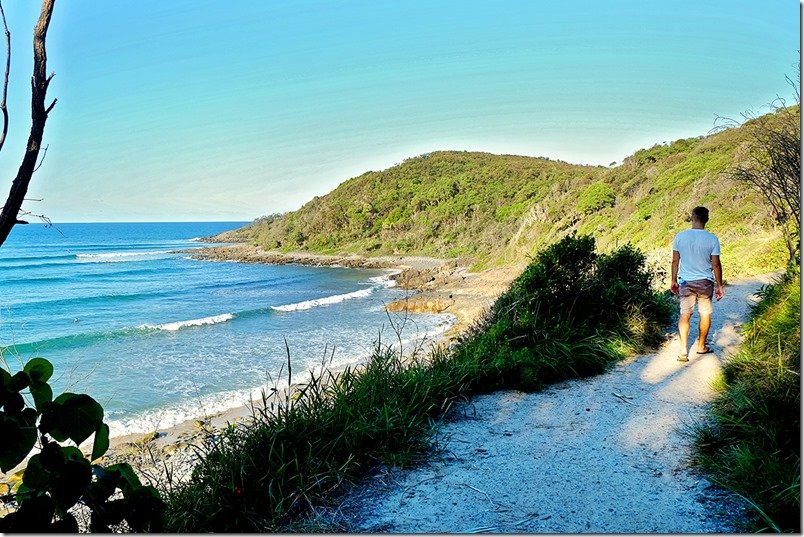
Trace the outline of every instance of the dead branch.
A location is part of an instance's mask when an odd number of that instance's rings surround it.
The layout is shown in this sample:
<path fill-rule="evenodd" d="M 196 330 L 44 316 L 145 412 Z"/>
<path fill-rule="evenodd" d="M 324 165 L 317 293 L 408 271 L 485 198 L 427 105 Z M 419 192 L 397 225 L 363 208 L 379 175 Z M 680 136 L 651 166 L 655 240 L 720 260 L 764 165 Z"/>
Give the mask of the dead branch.
<path fill-rule="evenodd" d="M 16 222 L 31 179 L 36 167 L 48 114 L 55 102 L 50 107 L 46 108 L 45 103 L 48 86 L 51 79 L 47 74 L 46 37 L 52 14 L 55 0 L 43 0 L 40 15 L 34 30 L 33 40 L 34 68 L 31 82 L 32 90 L 31 110 L 32 116 L 32 123 L 24 157 L 12 185 L 5 204 L 0 212 L 0 246 L 4 243 Z"/>
<path fill-rule="evenodd" d="M 10 72 L 11 50 L 10 32 L 7 25 L 4 10 L 0 1 L 0 16 L 2 16 L 2 21 L 5 35 L 7 52 L 3 82 L 2 99 L 0 102 L 0 111 L 2 111 L 3 117 L 3 126 L 2 133 L 0 133 L 0 150 L 1 150 L 5 141 L 8 130 L 9 121 L 9 117 L 7 109 L 7 92 Z"/>

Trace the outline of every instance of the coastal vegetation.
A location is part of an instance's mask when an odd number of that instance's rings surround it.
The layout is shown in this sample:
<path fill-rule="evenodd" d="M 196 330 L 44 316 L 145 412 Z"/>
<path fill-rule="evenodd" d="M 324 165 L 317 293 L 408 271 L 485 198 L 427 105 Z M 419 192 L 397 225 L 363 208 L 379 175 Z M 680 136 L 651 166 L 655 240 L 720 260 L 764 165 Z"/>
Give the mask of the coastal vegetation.
<path fill-rule="evenodd" d="M 387 170 L 362 174 L 292 213 L 268 217 L 219 238 L 247 242 L 269 250 L 371 255 L 394 254 L 463 257 L 476 269 L 521 263 L 523 259 L 538 258 L 495 304 L 489 317 L 455 347 L 450 367 L 458 365 L 467 371 L 468 392 L 506 387 L 533 389 L 555 376 L 596 374 L 622 350 L 623 342 L 655 342 L 657 320 L 663 318 L 662 302 L 644 295 L 617 312 L 615 329 L 594 313 L 607 292 L 629 297 L 605 278 L 607 263 L 616 272 L 631 263 L 642 266 L 647 259 L 664 259 L 674 233 L 686 227 L 689 210 L 700 203 L 709 207 L 713 217 L 707 227 L 721 238 L 721 258 L 730 278 L 798 266 L 800 259 L 800 107 L 775 104 L 768 115 L 746 118 L 745 123 L 725 122 L 711 135 L 674 141 L 638 151 L 613 168 L 575 166 L 546 159 L 461 152 L 435 152 L 410 159 Z M 726 367 L 712 423 L 699 431 L 699 459 L 719 482 L 743 495 L 755 509 L 757 528 L 800 532 L 800 389 L 800 279 L 793 267 L 784 281 L 767 288 L 748 328 L 744 348 Z M 550 257 L 555 254 L 567 261 L 584 240 L 550 246 L 553 242 L 579 234 L 594 235 L 600 252 L 593 263 L 582 255 L 574 263 L 590 271 L 574 275 L 582 284 L 576 288 L 556 278 L 550 282 L 572 299 L 551 311 L 550 302 L 523 298 L 551 294 L 538 286 L 546 281 Z M 580 299 L 574 292 L 581 289 L 597 291 Z"/>
<path fill-rule="evenodd" d="M 666 256 L 674 234 L 687 226 L 688 212 L 697 204 L 707 205 L 712 215 L 708 228 L 721 238 L 723 263 L 730 277 L 768 272 L 784 266 L 788 256 L 782 224 L 774 218 L 762 192 L 734 175 L 733 170 L 749 165 L 757 121 L 771 129 L 800 114 L 797 104 L 710 135 L 678 140 L 639 150 L 615 167 L 583 166 L 542 158 L 455 151 L 434 152 L 411 158 L 384 171 L 371 171 L 346 181 L 329 194 L 315 198 L 295 212 L 261 218 L 247 227 L 220 235 L 221 240 L 250 243 L 265 249 L 283 252 L 304 251 L 326 254 L 400 255 L 424 255 L 444 258 L 465 257 L 475 270 L 496 266 L 524 266 L 523 260 L 570 233 L 593 234 L 603 252 L 628 243 L 645 252 L 649 259 Z"/>
<path fill-rule="evenodd" d="M 152 486 L 143 486 L 133 469 L 126 463 L 103 466 L 97 462 L 109 448 L 109 427 L 104 421 L 104 411 L 100 404 L 88 395 L 65 392 L 54 398 L 50 380 L 54 372 L 52 364 L 46 359 L 37 357 L 28 361 L 22 370 L 12 375 L 0 368 L 0 430 L 3 440 L 0 444 L 0 472 L 9 472 L 30 456 L 23 469 L 13 474 L 0 498 L 4 504 L 13 504 L 14 508 L 0 519 L 0 533 L 37 532 L 75 533 L 82 527 L 94 532 L 110 532 L 113 528 L 137 531 L 160 531 L 164 505 L 156 488 Z M 91 455 L 86 456 L 77 446 L 92 437 Z M 23 392 L 33 400 L 33 405 L 26 404 Z"/>
<path fill-rule="evenodd" d="M 195 469 L 189 481 L 167 493 L 166 529 L 181 532 L 233 531 L 237 532 L 310 530 L 315 508 L 381 463 L 405 465 L 419 460 L 438 440 L 435 420 L 447 416 L 454 402 L 485 391 L 510 388 L 532 391 L 557 380 L 596 374 L 628 353 L 660 341 L 661 328 L 669 322 L 672 310 L 666 294 L 656 292 L 643 255 L 628 245 L 607 254 L 597 253 L 593 237 L 571 235 L 542 250 L 476 327 L 463 336 L 451 353 L 442 348 L 409 361 L 391 345 L 379 344 L 366 365 L 335 374 L 324 371 L 277 402 L 268 402 L 256 411 L 252 422 L 228 428 Z"/>

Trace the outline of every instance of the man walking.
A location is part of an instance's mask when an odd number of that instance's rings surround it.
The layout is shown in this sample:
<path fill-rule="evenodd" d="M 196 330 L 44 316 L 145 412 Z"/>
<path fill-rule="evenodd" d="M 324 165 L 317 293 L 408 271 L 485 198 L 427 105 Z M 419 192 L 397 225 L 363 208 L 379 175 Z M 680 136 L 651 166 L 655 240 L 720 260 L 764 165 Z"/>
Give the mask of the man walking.
<path fill-rule="evenodd" d="M 681 350 L 677 361 L 688 362 L 690 321 L 697 301 L 700 320 L 696 354 L 704 354 L 712 352 L 706 341 L 711 323 L 712 301 L 713 292 L 718 302 L 724 295 L 720 257 L 720 245 L 717 237 L 704 229 L 709 217 L 708 209 L 700 206 L 693 209 L 691 215 L 692 228 L 676 234 L 673 243 L 673 252 L 671 272 L 671 293 L 680 295 L 680 314 L 678 324 Z"/>

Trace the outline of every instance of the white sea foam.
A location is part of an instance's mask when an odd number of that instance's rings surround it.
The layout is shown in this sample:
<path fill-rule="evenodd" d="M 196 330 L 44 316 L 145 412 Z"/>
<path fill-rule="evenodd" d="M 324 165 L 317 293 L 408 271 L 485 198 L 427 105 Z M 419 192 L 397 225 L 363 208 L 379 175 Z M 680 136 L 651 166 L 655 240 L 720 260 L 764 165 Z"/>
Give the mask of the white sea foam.
<path fill-rule="evenodd" d="M 287 386 L 287 378 L 281 378 L 272 386 L 261 386 L 227 391 L 196 397 L 187 397 L 193 390 L 182 390 L 185 396 L 182 402 L 173 403 L 166 407 L 145 411 L 124 417 L 109 416 L 107 422 L 110 427 L 111 436 L 158 431 L 162 431 L 186 421 L 209 416 L 244 406 L 257 405 L 261 403 L 263 390 L 270 394 L 273 387 L 282 392 Z M 365 363 L 372 353 L 374 348 L 357 345 L 347 352 L 336 350 L 333 357 L 325 363 L 314 360 L 298 367 L 303 373 L 294 375 L 293 382 L 308 383 L 311 375 L 320 375 L 323 369 L 338 371 L 347 366 Z M 435 343 L 454 324 L 455 318 L 452 314 L 437 314 L 435 324 L 427 323 L 429 328 L 421 332 L 412 325 L 407 326 L 401 342 L 405 355 L 417 349 L 428 349 L 430 343 Z"/>
<path fill-rule="evenodd" d="M 110 428 L 110 435 L 114 437 L 134 433 L 144 433 L 162 430 L 172 427 L 186 421 L 215 415 L 222 412 L 244 406 L 257 405 L 261 402 L 261 393 L 264 387 L 259 387 L 249 390 L 236 390 L 213 394 L 185 401 L 179 405 L 142 412 L 130 417 L 117 419 L 111 416 L 107 422 Z M 287 385 L 286 380 L 277 384 L 277 389 L 284 389 Z"/>
<path fill-rule="evenodd" d="M 284 312 L 298 311 L 310 309 L 318 306 L 336 304 L 348 300 L 358 298 L 364 298 L 372 294 L 375 288 L 367 288 L 354 292 L 326 297 L 319 299 L 310 300 L 292 304 L 277 306 L 272 306 L 272 310 Z"/>
<path fill-rule="evenodd" d="M 102 253 L 76 254 L 76 259 L 85 262 L 121 262 L 139 260 L 147 260 L 144 258 L 150 258 L 161 255 L 169 254 L 170 250 L 161 250 L 159 251 L 148 251 L 126 252 Z"/>
<path fill-rule="evenodd" d="M 142 325 L 138 328 L 161 330 L 168 331 L 175 331 L 189 327 L 209 325 L 226 322 L 234 318 L 234 315 L 229 313 L 197 319 L 167 323 L 156 325 L 150 325 L 148 324 Z"/>
<path fill-rule="evenodd" d="M 392 288 L 397 286 L 397 281 L 392 278 L 403 271 L 399 270 L 396 270 L 386 274 L 369 278 L 368 281 L 372 283 L 381 285 L 387 288 Z"/>

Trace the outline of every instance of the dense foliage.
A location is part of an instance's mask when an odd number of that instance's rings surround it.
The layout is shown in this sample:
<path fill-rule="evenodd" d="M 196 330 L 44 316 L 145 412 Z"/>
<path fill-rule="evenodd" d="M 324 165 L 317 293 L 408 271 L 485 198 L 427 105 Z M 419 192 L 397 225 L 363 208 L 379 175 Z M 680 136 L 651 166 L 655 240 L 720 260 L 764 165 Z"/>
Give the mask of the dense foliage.
<path fill-rule="evenodd" d="M 433 431 L 433 420 L 443 414 L 460 390 L 455 378 L 432 369 L 421 362 L 406 363 L 392 347 L 379 344 L 367 365 L 357 370 L 350 368 L 336 375 L 327 372 L 315 377 L 304 387 L 287 395 L 282 401 L 266 403 L 256 412 L 253 422 L 228 429 L 195 469 L 189 483 L 169 495 L 167 523 L 171 532 L 272 532 L 305 529 L 303 525 L 312 505 L 321 505 L 327 496 L 336 494 L 342 484 L 359 477 L 369 468 L 381 462 L 404 465 L 422 455 Z M 443 354 L 435 354 L 433 360 L 443 360 Z"/>
<path fill-rule="evenodd" d="M 161 527 L 161 514 L 164 506 L 155 487 L 143 486 L 130 466 L 124 463 L 104 467 L 91 462 L 100 458 L 109 447 L 109 427 L 103 421 L 104 412 L 101 406 L 88 395 L 65 392 L 55 398 L 48 382 L 53 373 L 53 364 L 42 358 L 34 358 L 27 362 L 22 370 L 13 375 L 0 368 L 0 471 L 9 472 L 34 451 L 24 468 L 15 474 L 12 489 L 1 498 L 3 502 L 12 506 L 11 512 L 0 518 L 0 532 L 76 532 L 80 529 L 74 508 L 81 505 L 89 514 L 89 522 L 82 528 L 97 532 L 109 532 L 113 528 L 127 528 L 137 531 L 158 531 Z M 94 435 L 90 459 L 86 458 L 78 446 Z M 29 407 L 21 393 L 26 390 L 35 404 Z"/>
<path fill-rule="evenodd" d="M 329 495 L 336 494 L 342 483 L 359 478 L 378 463 L 406 464 L 424 454 L 433 441 L 434 420 L 444 415 L 454 401 L 492 388 L 534 388 L 561 379 L 598 373 L 630 348 L 657 342 L 670 316 L 666 299 L 651 290 L 651 275 L 645 270 L 643 254 L 628 246 L 609 254 L 597 254 L 593 238 L 570 236 L 542 252 L 494 307 L 494 313 L 451 353 L 439 349 L 419 360 L 407 361 L 391 348 L 379 346 L 365 367 L 336 374 L 324 373 L 277 403 L 266 403 L 253 422 L 229 428 L 194 471 L 189 483 L 169 495 L 167 525 L 173 532 L 310 530 L 302 521 Z"/>
<path fill-rule="evenodd" d="M 739 353 L 725 365 L 719 396 L 713 404 L 713 420 L 698 429 L 697 439 L 701 461 L 717 480 L 747 498 L 756 509 L 758 529 L 801 533 L 800 491 L 801 481 L 800 451 L 801 447 L 800 412 L 801 301 L 800 272 L 795 268 L 777 283 L 763 288 L 761 301 L 753 308 L 751 321 L 744 327 L 745 341 Z"/>
<path fill-rule="evenodd" d="M 711 219 L 708 228 L 719 236 L 723 245 L 722 262 L 731 276 L 766 272 L 783 267 L 787 259 L 785 240 L 770 214 L 764 196 L 728 173 L 745 160 L 745 148 L 752 138 L 751 125 L 743 125 L 707 136 L 680 140 L 637 151 L 618 166 L 610 168 L 575 165 L 543 158 L 456 151 L 426 153 L 380 172 L 369 172 L 347 181 L 327 195 L 314 199 L 295 212 L 263 218 L 244 229 L 222 235 L 225 240 L 246 241 L 273 251 L 307 250 L 322 253 L 396 254 L 470 258 L 478 268 L 494 265 L 516 264 L 569 233 L 594 234 L 602 251 L 629 243 L 646 252 L 667 252 L 674 234 L 688 225 L 687 218 L 692 207 L 703 204 L 710 209 Z M 786 113 L 799 117 L 799 107 L 791 107 Z M 767 117 L 769 126 L 777 119 Z"/>
<path fill-rule="evenodd" d="M 236 235 L 266 247 L 289 250 L 304 249 L 326 253 L 352 251 L 380 254 L 416 253 L 443 257 L 486 255 L 501 248 L 501 237 L 511 237 L 533 205 L 553 192 L 560 195 L 572 184 L 588 184 L 603 168 L 580 166 L 538 158 L 466 152 L 436 152 L 413 158 L 382 172 L 369 172 L 345 182 L 331 194 L 314 199 L 298 211 L 276 218 L 268 218 Z"/>
<path fill-rule="evenodd" d="M 576 207 L 579 212 L 584 215 L 591 214 L 607 207 L 614 207 L 616 200 L 616 194 L 613 188 L 609 184 L 599 181 L 592 184 L 581 193 Z"/>
<path fill-rule="evenodd" d="M 486 319 L 460 343 L 455 352 L 455 357 L 475 371 L 476 389 L 494 389 L 508 387 L 530 390 L 561 378 L 592 375 L 604 371 L 606 366 L 623 355 L 623 350 L 655 345 L 663 339 L 661 328 L 671 322 L 672 305 L 666 296 L 655 293 L 652 288 L 653 277 L 646 267 L 644 254 L 627 245 L 608 254 L 597 254 L 593 237 L 570 235 L 543 250 L 497 301 Z"/>

